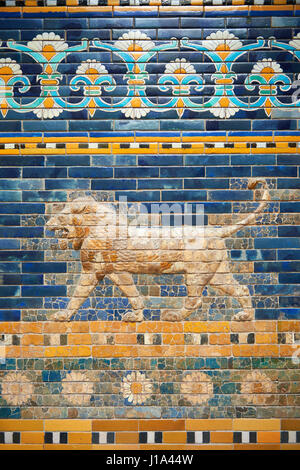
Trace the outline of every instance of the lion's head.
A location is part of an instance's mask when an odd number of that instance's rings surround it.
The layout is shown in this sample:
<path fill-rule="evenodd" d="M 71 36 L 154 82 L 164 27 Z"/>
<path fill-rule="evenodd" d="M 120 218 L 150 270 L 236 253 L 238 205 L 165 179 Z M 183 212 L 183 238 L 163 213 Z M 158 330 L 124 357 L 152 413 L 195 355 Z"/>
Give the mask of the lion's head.
<path fill-rule="evenodd" d="M 95 216 L 97 209 L 97 202 L 90 196 L 77 198 L 73 201 L 67 203 L 59 213 L 53 215 L 46 224 L 47 229 L 54 232 L 59 231 L 60 237 L 65 238 L 72 239 L 74 249 L 79 249 L 81 246 L 84 239 L 89 233 L 91 222 L 95 223 Z"/>
<path fill-rule="evenodd" d="M 80 249 L 84 239 L 90 235 L 99 238 L 101 230 L 99 231 L 100 227 L 104 228 L 109 225 L 113 224 L 115 211 L 111 204 L 97 202 L 92 196 L 86 196 L 75 199 L 65 204 L 64 208 L 58 213 L 52 215 L 52 216 L 46 224 L 46 228 L 51 231 L 58 232 L 60 237 L 64 238 L 71 239 L 73 243 L 73 248 L 77 250 Z"/>

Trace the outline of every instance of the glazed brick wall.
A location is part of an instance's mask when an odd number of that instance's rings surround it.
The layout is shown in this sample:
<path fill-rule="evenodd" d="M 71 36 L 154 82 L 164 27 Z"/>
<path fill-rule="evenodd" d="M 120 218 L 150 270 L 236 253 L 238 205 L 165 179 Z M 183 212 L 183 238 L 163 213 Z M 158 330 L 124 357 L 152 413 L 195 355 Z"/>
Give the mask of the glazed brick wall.
<path fill-rule="evenodd" d="M 299 100 L 298 88 L 300 37 L 299 4 L 285 1 L 230 5 L 198 4 L 177 6 L 173 4 L 105 5 L 23 3 L 0 5 L 0 307 L 0 447 L 7 448 L 158 448 L 299 449 L 300 436 L 298 348 L 300 339 L 299 268 Z M 212 226 L 228 226 L 256 210 L 262 191 L 248 189 L 249 178 L 265 179 L 271 195 L 264 212 L 252 223 L 226 239 L 230 269 L 237 283 L 248 287 L 255 315 L 252 321 L 240 322 L 231 320 L 240 309 L 237 298 L 219 293 L 209 285 L 203 291 L 203 305 L 183 321 L 173 322 L 163 320 L 165 309 L 181 310 L 187 294 L 183 274 L 133 275 L 139 292 L 146 297 L 143 322 L 122 322 L 122 316 L 131 308 L 129 300 L 109 278 L 102 280 L 68 323 L 53 321 L 53 314 L 67 307 L 82 269 L 78 252 L 69 244 L 62 247 L 56 235 L 44 226 L 51 216 L 78 197 L 91 195 L 95 200 L 117 205 L 120 196 L 126 196 L 132 210 L 142 203 L 147 207 L 164 203 L 204 205 L 204 224 Z"/>

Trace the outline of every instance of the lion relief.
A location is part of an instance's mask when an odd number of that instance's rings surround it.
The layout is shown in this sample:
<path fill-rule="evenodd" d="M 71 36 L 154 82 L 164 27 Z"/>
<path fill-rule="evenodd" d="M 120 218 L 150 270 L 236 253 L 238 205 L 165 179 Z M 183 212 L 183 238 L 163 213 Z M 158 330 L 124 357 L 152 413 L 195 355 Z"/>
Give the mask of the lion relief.
<path fill-rule="evenodd" d="M 162 320 L 171 321 L 181 321 L 201 306 L 203 289 L 208 285 L 225 295 L 236 297 L 242 309 L 232 318 L 238 322 L 254 319 L 254 312 L 248 287 L 238 283 L 231 273 L 225 240 L 244 226 L 255 223 L 257 214 L 263 211 L 270 197 L 265 179 L 254 179 L 249 181 L 248 188 L 253 190 L 258 183 L 262 183 L 264 189 L 260 203 L 255 211 L 233 225 L 222 227 L 203 226 L 201 236 L 193 226 L 182 236 L 176 236 L 169 231 L 169 236 L 161 236 L 162 227 L 154 229 L 146 227 L 138 230 L 129 230 L 127 215 L 119 215 L 116 219 L 116 211 L 111 204 L 98 202 L 90 196 L 76 199 L 67 203 L 58 214 L 52 215 L 46 226 L 48 230 L 56 232 L 64 239 L 69 239 L 74 249 L 79 250 L 82 267 L 80 278 L 67 308 L 54 314 L 51 318 L 60 321 L 69 321 L 100 281 L 107 275 L 129 299 L 132 310 L 124 315 L 122 320 L 136 322 L 142 321 L 145 298 L 140 294 L 133 280 L 132 274 L 184 274 L 187 291 L 182 310 L 165 310 L 162 315 Z"/>

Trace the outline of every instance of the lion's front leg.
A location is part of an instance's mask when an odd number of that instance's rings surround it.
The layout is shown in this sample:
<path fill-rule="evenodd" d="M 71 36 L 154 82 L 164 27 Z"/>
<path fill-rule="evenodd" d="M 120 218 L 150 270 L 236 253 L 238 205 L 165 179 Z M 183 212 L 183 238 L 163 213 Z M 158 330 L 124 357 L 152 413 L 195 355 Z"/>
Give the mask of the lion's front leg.
<path fill-rule="evenodd" d="M 50 318 L 58 321 L 69 321 L 83 303 L 88 297 L 98 283 L 100 278 L 96 273 L 87 273 L 83 272 L 80 277 L 79 282 L 75 289 L 73 296 L 70 301 L 68 305 L 67 309 L 57 312 Z"/>
<path fill-rule="evenodd" d="M 132 307 L 132 311 L 124 315 L 122 319 L 123 321 L 136 322 L 142 321 L 143 319 L 144 298 L 140 294 L 134 282 L 131 274 L 122 272 L 123 273 L 112 273 L 107 276 L 120 288 L 120 289 L 128 298 L 130 302 Z"/>

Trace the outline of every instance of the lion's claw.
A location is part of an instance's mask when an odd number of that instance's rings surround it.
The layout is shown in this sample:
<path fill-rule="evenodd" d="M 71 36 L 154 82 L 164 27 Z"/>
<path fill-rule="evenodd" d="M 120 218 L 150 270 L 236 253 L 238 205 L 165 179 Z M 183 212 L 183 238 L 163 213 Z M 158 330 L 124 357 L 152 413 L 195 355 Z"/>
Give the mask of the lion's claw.
<path fill-rule="evenodd" d="M 123 321 L 132 322 L 139 322 L 143 320 L 143 311 L 133 311 L 125 314 L 122 318 Z"/>
<path fill-rule="evenodd" d="M 66 310 L 62 311 L 57 312 L 51 316 L 51 320 L 58 321 L 62 321 L 60 322 L 66 321 L 70 321 L 71 317 L 73 313 Z"/>
<path fill-rule="evenodd" d="M 181 321 L 182 317 L 181 313 L 177 311 L 178 312 L 171 310 L 165 310 L 167 311 L 163 312 L 161 319 L 165 321 Z"/>
<path fill-rule="evenodd" d="M 249 321 L 253 320 L 253 315 L 249 312 L 241 311 L 233 316 L 232 319 L 234 321 Z"/>

